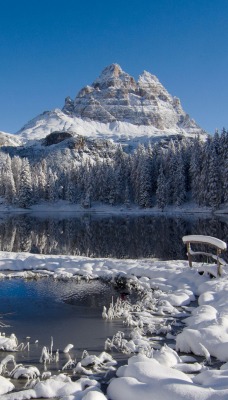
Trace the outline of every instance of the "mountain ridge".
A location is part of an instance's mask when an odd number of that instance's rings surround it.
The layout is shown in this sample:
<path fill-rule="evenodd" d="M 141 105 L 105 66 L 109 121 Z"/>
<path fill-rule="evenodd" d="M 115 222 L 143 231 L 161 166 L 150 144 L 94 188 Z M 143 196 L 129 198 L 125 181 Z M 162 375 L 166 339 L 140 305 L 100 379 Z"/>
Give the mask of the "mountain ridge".
<path fill-rule="evenodd" d="M 68 97 L 64 107 L 63 111 L 71 113 L 78 117 L 105 122 L 111 122 L 115 121 L 128 122 L 137 125 L 151 125 L 156 128 L 162 130 L 172 128 L 176 125 L 180 127 L 185 125 L 190 128 L 199 129 L 198 125 L 184 112 L 181 106 L 180 101 L 177 97 L 172 97 L 160 82 L 157 77 L 145 71 L 140 75 L 138 81 L 122 70 L 118 64 L 112 64 L 103 70 L 100 76 L 93 82 L 91 86 L 86 86 L 80 90 L 74 101 L 72 112 L 72 99 L 70 102 Z"/>
<path fill-rule="evenodd" d="M 92 84 L 84 87 L 80 90 L 74 100 L 69 97 L 66 98 L 64 106 L 61 110 L 57 108 L 39 115 L 27 123 L 16 134 L 24 141 L 41 139 L 54 131 L 69 131 L 87 137 L 94 137 L 108 139 L 116 142 L 135 147 L 140 142 L 145 142 L 162 137 L 176 134 L 191 137 L 198 135 L 205 135 L 205 131 L 199 127 L 193 119 L 183 110 L 179 99 L 170 95 L 160 82 L 157 77 L 145 71 L 140 75 L 138 81 L 122 70 L 118 64 L 112 64 L 103 70 L 99 77 L 94 80 Z"/>

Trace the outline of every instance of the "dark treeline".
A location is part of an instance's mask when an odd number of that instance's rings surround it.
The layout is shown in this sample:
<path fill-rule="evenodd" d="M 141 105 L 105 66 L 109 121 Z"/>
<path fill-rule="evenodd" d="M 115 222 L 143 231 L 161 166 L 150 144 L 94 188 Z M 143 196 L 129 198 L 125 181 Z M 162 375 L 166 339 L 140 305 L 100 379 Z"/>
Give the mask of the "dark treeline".
<path fill-rule="evenodd" d="M 4 197 L 8 204 L 14 204 L 22 208 L 26 208 L 43 200 L 53 202 L 60 200 L 66 200 L 72 203 L 78 203 L 88 209 L 93 202 L 112 205 L 124 205 L 129 208 L 132 203 L 146 209 L 157 205 L 162 211 L 167 205 L 174 205 L 179 206 L 188 201 L 193 201 L 200 206 L 209 206 L 214 210 L 219 208 L 221 204 L 228 202 L 228 133 L 224 128 L 220 135 L 217 131 L 213 136 L 209 136 L 204 143 L 197 138 L 193 140 L 171 141 L 165 149 L 159 145 L 140 145 L 134 153 L 130 154 L 125 153 L 120 145 L 116 150 L 112 159 L 107 158 L 79 163 L 69 161 L 68 167 L 64 162 L 64 169 L 57 165 L 50 167 L 45 159 L 37 163 L 32 162 L 25 158 L 7 156 L 0 173 L 0 195 Z"/>

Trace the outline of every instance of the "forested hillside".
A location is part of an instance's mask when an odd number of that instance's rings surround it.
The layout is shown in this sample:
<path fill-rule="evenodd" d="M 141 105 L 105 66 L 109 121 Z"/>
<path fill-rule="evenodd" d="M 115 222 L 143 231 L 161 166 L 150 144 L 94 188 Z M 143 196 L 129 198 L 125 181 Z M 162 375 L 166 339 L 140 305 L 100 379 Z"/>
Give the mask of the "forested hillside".
<path fill-rule="evenodd" d="M 66 200 L 72 203 L 78 203 L 87 209 L 94 203 L 131 206 L 136 205 L 143 208 L 157 206 L 162 210 L 168 205 L 174 205 L 179 206 L 186 202 L 192 201 L 200 206 L 208 206 L 215 210 L 219 208 L 221 204 L 228 202 L 228 133 L 224 128 L 220 135 L 217 131 L 213 136 L 208 136 L 207 141 L 202 141 L 198 138 L 191 140 L 187 139 L 171 141 L 164 148 L 159 144 L 140 145 L 132 154 L 125 153 L 121 146 L 117 146 L 115 151 L 109 156 L 83 160 L 79 162 L 72 161 L 63 165 L 59 163 L 50 162 L 50 157 L 38 161 L 30 156 L 30 159 L 16 155 L 12 157 L 2 151 L 0 155 L 3 161 L 0 176 L 0 194 L 8 204 L 12 204 L 23 208 L 27 208 L 42 201 L 53 202 L 60 200 Z"/>

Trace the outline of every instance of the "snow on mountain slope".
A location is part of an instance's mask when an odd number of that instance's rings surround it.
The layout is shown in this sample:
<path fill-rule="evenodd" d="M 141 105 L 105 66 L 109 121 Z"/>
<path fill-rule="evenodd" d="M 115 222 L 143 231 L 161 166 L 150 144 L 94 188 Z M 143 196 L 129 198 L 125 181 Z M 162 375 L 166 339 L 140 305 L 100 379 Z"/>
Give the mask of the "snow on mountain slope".
<path fill-rule="evenodd" d="M 197 134 L 206 134 L 182 109 L 179 99 L 170 95 L 157 78 L 145 70 L 137 82 L 116 64 L 113 64 L 104 69 L 100 77 L 95 80 L 91 86 L 87 86 L 80 90 L 74 101 L 67 96 L 63 110 L 56 109 L 43 113 L 26 124 L 17 134 L 25 141 L 40 139 L 54 131 L 69 131 L 83 136 L 110 139 L 116 142 L 127 143 L 148 141 L 149 139 L 178 134 L 189 137 L 193 137 Z"/>
<path fill-rule="evenodd" d="M 45 137 L 52 132 L 57 131 L 73 132 L 80 135 L 91 138 L 96 138 L 113 140 L 115 142 L 129 143 L 142 141 L 140 142 L 148 141 L 148 138 L 160 138 L 166 136 L 180 134 L 191 138 L 193 134 L 182 129 L 173 129 L 158 130 L 152 126 L 144 125 L 139 126 L 126 122 L 117 121 L 109 123 L 104 123 L 97 121 L 88 121 L 72 115 L 68 115 L 59 109 L 54 110 L 43 114 L 35 118 L 23 127 L 21 131 L 18 132 L 18 136 L 24 141 L 31 140 L 37 140 Z"/>
<path fill-rule="evenodd" d="M 16 136 L 15 135 L 0 131 L 0 146 L 17 146 L 21 144 L 21 138 Z"/>

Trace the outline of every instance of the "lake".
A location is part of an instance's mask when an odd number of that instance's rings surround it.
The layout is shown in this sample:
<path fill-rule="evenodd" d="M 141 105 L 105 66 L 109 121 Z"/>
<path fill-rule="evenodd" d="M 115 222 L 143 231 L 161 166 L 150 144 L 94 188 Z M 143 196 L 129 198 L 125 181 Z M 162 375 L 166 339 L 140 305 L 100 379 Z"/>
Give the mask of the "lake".
<path fill-rule="evenodd" d="M 0 217 L 0 250 L 18 252 L 24 251 L 41 254 L 61 254 L 94 257 L 135 258 L 157 258 L 163 260 L 186 258 L 186 249 L 182 242 L 182 236 L 190 234 L 200 234 L 214 236 L 224 241 L 228 241 L 228 219 L 205 216 L 201 214 L 176 216 L 162 215 L 123 215 L 119 216 L 113 215 L 81 213 L 71 215 L 67 213 L 53 214 L 43 213 L 41 218 L 31 213 L 27 214 L 11 214 Z"/>
<path fill-rule="evenodd" d="M 44 367 L 39 361 L 43 346 L 50 348 L 51 338 L 53 336 L 53 353 L 59 348 L 59 361 L 47 365 L 48 371 L 57 374 L 68 360 L 68 355 L 62 351 L 69 344 L 73 344 L 74 348 L 69 351 L 73 360 L 80 361 L 83 351 L 86 350 L 91 354 L 99 355 L 104 350 L 105 340 L 121 330 L 128 336 L 130 330 L 121 320 L 107 321 L 102 319 L 102 311 L 105 304 L 108 308 L 111 301 L 115 301 L 121 295 L 121 291 L 116 290 L 109 284 L 97 280 L 86 282 L 82 280 L 78 283 L 74 281 L 57 281 L 49 277 L 37 280 L 9 279 L 0 282 L 0 308 L 1 322 L 9 326 L 0 329 L 8 336 L 13 332 L 17 336 L 19 343 L 30 343 L 30 349 L 13 353 L 18 364 L 34 365 L 43 373 Z M 127 356 L 120 353 L 114 353 L 119 365 L 126 361 Z M 23 388 L 25 380 L 16 380 L 12 380 L 18 391 Z M 0 350 L 0 361 L 8 354 Z M 130 299 L 132 295 L 126 297 Z"/>

